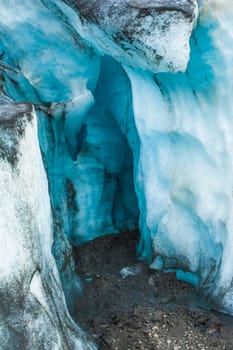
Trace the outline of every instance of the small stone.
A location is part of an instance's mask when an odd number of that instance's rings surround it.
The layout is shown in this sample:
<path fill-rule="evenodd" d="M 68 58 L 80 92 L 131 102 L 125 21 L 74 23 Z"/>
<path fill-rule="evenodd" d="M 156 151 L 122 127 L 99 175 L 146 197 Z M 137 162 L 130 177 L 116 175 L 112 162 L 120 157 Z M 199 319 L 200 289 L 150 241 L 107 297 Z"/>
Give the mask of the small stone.
<path fill-rule="evenodd" d="M 148 279 L 148 284 L 151 286 L 155 285 L 154 284 L 154 280 L 153 276 L 150 276 Z"/>

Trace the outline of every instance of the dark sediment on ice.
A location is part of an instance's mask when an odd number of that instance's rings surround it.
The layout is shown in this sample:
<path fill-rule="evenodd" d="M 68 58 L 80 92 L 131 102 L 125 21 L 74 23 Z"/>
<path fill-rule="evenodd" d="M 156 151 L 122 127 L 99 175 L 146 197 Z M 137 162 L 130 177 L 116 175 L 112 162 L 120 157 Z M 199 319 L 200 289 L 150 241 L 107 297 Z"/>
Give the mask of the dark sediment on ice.
<path fill-rule="evenodd" d="M 130 232 L 120 235 L 112 235 L 99 238 L 80 248 L 75 248 L 75 255 L 78 273 L 81 277 L 84 285 L 84 295 L 76 304 L 76 320 L 94 339 L 100 349 L 117 350 L 134 350 L 138 349 L 153 350 L 187 350 L 209 350 L 213 349 L 226 350 L 233 350 L 233 323 L 232 318 L 206 310 L 198 299 L 192 286 L 176 280 L 175 275 L 171 273 L 167 274 L 152 270 L 141 262 L 137 260 L 135 255 L 138 238 L 138 232 Z M 135 274 L 124 278 L 125 267 L 130 267 Z"/>

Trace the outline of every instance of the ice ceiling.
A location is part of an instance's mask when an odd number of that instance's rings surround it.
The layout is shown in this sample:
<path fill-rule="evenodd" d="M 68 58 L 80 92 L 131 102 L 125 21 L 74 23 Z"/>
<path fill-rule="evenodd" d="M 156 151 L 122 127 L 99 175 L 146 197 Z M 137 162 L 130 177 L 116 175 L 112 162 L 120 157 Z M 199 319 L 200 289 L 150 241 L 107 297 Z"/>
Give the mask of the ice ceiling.
<path fill-rule="evenodd" d="M 52 248 L 60 272 L 63 265 L 62 256 L 65 246 L 82 244 L 100 235 L 114 233 L 134 228 L 139 225 L 141 236 L 138 252 L 139 257 L 148 260 L 153 268 L 177 272 L 177 277 L 193 284 L 220 310 L 233 314 L 233 141 L 232 74 L 233 8 L 229 1 L 208 1 L 200 3 L 198 12 L 196 1 L 93 1 L 61 1 L 57 0 L 25 1 L 7 0 L 0 3 L 1 103 L 24 102 L 33 104 L 37 114 L 39 142 L 48 180 L 53 217 L 54 242 Z M 69 272 L 60 275 L 64 292 L 67 297 L 79 289 L 78 280 L 71 282 L 72 270 L 71 266 Z M 47 214 L 40 218 L 46 221 Z"/>

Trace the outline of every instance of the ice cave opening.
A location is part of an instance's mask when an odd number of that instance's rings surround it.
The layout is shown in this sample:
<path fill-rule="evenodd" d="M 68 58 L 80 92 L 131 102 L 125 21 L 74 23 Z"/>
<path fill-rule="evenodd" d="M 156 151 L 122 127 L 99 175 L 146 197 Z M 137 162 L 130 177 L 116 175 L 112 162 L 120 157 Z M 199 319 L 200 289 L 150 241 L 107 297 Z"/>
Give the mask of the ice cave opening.
<path fill-rule="evenodd" d="M 134 184 L 134 155 L 131 148 L 137 141 L 137 135 L 133 116 L 131 91 L 129 81 L 121 65 L 111 58 L 104 55 L 101 62 L 100 71 L 96 86 L 90 88 L 94 98 L 94 103 L 80 118 L 73 112 L 63 110 L 53 111 L 51 119 L 39 109 L 38 113 L 40 142 L 48 177 L 52 207 L 55 215 L 60 221 L 66 235 L 73 246 L 78 246 L 96 237 L 107 234 L 118 233 L 138 227 L 139 210 Z"/>
<path fill-rule="evenodd" d="M 121 254 L 121 242 L 128 236 L 127 242 L 134 246 L 133 251 L 129 254 L 127 248 L 124 253 L 126 261 L 136 261 L 139 233 L 139 209 L 134 180 L 135 174 L 134 164 L 137 163 L 137 154 L 138 136 L 134 122 L 131 87 L 127 74 L 120 63 L 108 56 L 104 56 L 101 60 L 100 68 L 97 81 L 93 86 L 91 81 L 88 87 L 93 95 L 94 103 L 81 114 L 81 119 L 76 109 L 66 108 L 62 105 L 55 104 L 44 110 L 41 106 L 37 104 L 37 113 L 40 145 L 47 174 L 53 218 L 54 241 L 52 249 L 59 271 L 67 306 L 72 317 L 77 320 L 77 316 L 83 313 L 76 308 L 82 303 L 86 314 L 89 305 L 82 301 L 87 292 L 83 282 L 82 273 L 76 268 L 80 263 L 77 259 L 81 250 L 97 237 L 109 235 L 111 240 L 112 235 L 117 234 L 123 237 L 116 240 Z M 119 272 L 122 265 L 121 258 L 117 264 Z"/>

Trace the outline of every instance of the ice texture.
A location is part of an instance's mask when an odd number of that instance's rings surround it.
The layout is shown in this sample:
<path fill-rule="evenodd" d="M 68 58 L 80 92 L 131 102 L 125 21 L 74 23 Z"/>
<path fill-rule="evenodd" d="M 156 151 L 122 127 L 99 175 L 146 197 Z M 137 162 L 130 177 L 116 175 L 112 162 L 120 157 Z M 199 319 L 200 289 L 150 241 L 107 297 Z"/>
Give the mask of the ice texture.
<path fill-rule="evenodd" d="M 139 68 L 148 69 L 155 72 L 168 71 L 182 71 L 186 68 L 190 52 L 189 39 L 197 12 L 197 0 L 156 0 L 150 1 L 146 0 L 142 1 L 128 0 L 88 0 L 65 0 L 65 2 L 72 5 L 79 11 L 81 23 L 76 20 L 76 25 L 80 34 L 88 42 L 96 47 L 100 52 L 113 57 L 123 63 L 132 65 Z"/>
<path fill-rule="evenodd" d="M 28 350 L 35 349 L 95 349 L 71 318 L 67 310 L 57 269 L 51 253 L 51 248 L 53 241 L 52 219 L 48 189 L 48 184 L 42 161 L 38 142 L 36 117 L 33 107 L 28 104 L 10 104 L 0 105 L 0 182 L 1 190 L 0 213 L 0 233 L 1 237 L 0 252 L 0 342 L 2 350 L 14 349 L 18 348 Z"/>
<path fill-rule="evenodd" d="M 152 267 L 169 271 L 177 271 L 177 277 L 193 284 L 219 309 L 233 314 L 233 271 L 232 266 L 233 256 L 232 245 L 233 241 L 232 228 L 232 187 L 233 183 L 232 152 L 233 139 L 231 98 L 232 94 L 232 63 L 233 53 L 231 49 L 232 37 L 232 6 L 226 1 L 219 3 L 209 1 L 201 9 L 197 27 L 191 37 L 191 54 L 187 72 L 178 74 L 162 73 L 154 76 L 147 72 L 141 72 L 125 67 L 132 85 L 134 120 L 141 141 L 137 178 L 141 180 L 136 183 L 141 217 L 140 222 L 142 237 L 138 252 L 144 257 L 153 260 Z"/>
<path fill-rule="evenodd" d="M 70 244 L 77 246 L 103 234 L 116 233 L 139 226 L 141 235 L 138 251 L 139 257 L 148 261 L 153 268 L 176 272 L 178 278 L 190 282 L 208 298 L 216 308 L 233 314 L 233 256 L 232 203 L 233 155 L 232 105 L 232 20 L 233 8 L 229 1 L 199 1 L 199 15 L 197 19 L 197 1 L 100 1 L 20 0 L 5 0 L 0 7 L 0 40 L 1 101 L 26 101 L 34 104 L 38 118 L 40 146 L 48 178 L 54 225 L 53 253 L 56 259 L 67 301 L 71 302 L 79 292 L 79 284 L 72 261 Z M 41 283 L 36 273 L 32 286 L 32 292 Z M 43 295 L 37 295 L 42 304 Z"/>

